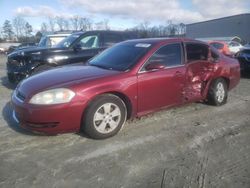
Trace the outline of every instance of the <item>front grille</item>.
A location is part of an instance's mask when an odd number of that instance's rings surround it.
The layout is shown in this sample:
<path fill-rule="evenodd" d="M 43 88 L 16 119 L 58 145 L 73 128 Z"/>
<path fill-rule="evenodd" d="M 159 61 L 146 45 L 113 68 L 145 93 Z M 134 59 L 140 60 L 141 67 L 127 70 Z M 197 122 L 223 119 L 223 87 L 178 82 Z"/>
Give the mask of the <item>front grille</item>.
<path fill-rule="evenodd" d="M 26 97 L 25 97 L 24 93 L 23 95 L 20 91 L 17 91 L 16 94 L 16 96 L 19 100 L 24 101 Z"/>
<path fill-rule="evenodd" d="M 26 126 L 32 128 L 53 128 L 57 126 L 58 126 L 59 122 L 53 122 L 39 123 L 26 122 Z"/>
<path fill-rule="evenodd" d="M 7 64 L 10 66 L 20 67 L 25 65 L 26 64 L 26 60 L 24 59 L 18 59 L 20 60 L 12 59 L 8 59 Z"/>
<path fill-rule="evenodd" d="M 20 62 L 16 60 L 13 59 L 9 59 L 8 62 L 9 65 L 18 66 L 20 66 Z"/>

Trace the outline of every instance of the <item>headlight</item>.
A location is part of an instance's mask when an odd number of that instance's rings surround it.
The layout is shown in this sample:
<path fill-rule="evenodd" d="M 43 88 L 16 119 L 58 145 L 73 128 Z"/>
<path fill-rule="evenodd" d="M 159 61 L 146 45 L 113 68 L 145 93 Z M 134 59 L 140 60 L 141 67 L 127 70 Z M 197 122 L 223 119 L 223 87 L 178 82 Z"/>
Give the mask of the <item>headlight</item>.
<path fill-rule="evenodd" d="M 71 101 L 71 100 L 75 95 L 75 93 L 69 89 L 63 88 L 59 88 L 57 89 L 53 89 L 41 92 L 33 96 L 29 102 L 29 103 L 34 104 L 44 105 L 57 104 L 67 103 Z"/>
<path fill-rule="evenodd" d="M 47 59 L 47 60 L 49 63 L 56 62 L 62 60 L 68 59 L 68 56 L 56 56 L 52 57 Z"/>
<path fill-rule="evenodd" d="M 20 51 L 18 54 L 18 55 L 23 56 L 25 55 L 24 51 Z"/>

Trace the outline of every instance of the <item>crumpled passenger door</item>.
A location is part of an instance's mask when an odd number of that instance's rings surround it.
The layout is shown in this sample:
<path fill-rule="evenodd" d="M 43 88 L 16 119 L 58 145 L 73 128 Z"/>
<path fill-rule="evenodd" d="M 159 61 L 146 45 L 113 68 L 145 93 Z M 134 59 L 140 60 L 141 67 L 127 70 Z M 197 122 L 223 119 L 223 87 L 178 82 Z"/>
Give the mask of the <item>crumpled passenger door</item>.
<path fill-rule="evenodd" d="M 206 60 L 196 60 L 198 61 L 189 62 L 187 63 L 186 74 L 186 83 L 183 91 L 184 99 L 185 101 L 189 102 L 201 100 L 204 98 L 203 93 L 207 85 L 213 74 L 214 67 L 214 63 L 212 63 Z"/>

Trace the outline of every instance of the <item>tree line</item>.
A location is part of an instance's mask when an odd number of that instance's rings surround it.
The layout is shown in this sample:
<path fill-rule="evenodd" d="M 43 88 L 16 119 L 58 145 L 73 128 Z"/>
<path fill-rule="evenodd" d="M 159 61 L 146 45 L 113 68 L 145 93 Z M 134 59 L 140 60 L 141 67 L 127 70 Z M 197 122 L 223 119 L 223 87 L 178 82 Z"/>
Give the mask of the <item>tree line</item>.
<path fill-rule="evenodd" d="M 105 19 L 99 22 L 94 22 L 90 18 L 84 17 L 77 15 L 70 18 L 59 17 L 48 17 L 46 21 L 41 23 L 39 31 L 34 34 L 32 25 L 23 18 L 19 16 L 15 17 L 12 21 L 6 19 L 5 21 L 0 29 L 1 30 L 0 41 L 7 41 L 30 42 L 38 42 L 43 34 L 52 33 L 58 31 L 74 31 L 105 30 L 109 30 L 110 28 L 108 19 Z M 180 36 L 184 36 L 186 31 L 186 27 L 184 23 L 175 24 L 171 21 L 167 21 L 165 24 L 156 26 L 157 25 L 152 26 L 149 22 L 145 21 L 132 28 L 128 28 L 125 30 L 137 32 L 140 37 L 161 37 Z"/>
<path fill-rule="evenodd" d="M 5 20 L 1 29 L 1 32 L 0 41 L 6 41 L 10 40 L 21 41 L 26 40 L 29 38 L 33 37 L 32 32 L 33 30 L 32 25 L 29 24 L 26 20 L 21 17 L 15 17 L 12 21 L 8 20 Z"/>

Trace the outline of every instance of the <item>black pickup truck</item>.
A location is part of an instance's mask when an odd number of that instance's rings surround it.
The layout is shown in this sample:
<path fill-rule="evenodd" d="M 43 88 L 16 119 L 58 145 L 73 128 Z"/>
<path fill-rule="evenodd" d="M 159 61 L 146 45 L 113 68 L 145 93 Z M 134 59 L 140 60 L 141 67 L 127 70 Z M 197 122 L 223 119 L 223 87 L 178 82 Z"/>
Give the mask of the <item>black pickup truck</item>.
<path fill-rule="evenodd" d="M 7 68 L 7 72 L 8 78 L 10 82 L 15 83 L 33 74 L 50 69 L 56 66 L 60 66 L 74 63 L 78 63 L 85 62 L 100 52 L 116 43 L 126 40 L 138 38 L 136 34 L 131 32 L 113 31 L 89 31 L 87 32 L 80 32 L 74 33 L 63 40 L 54 48 L 30 48 L 16 51 L 8 55 Z"/>

